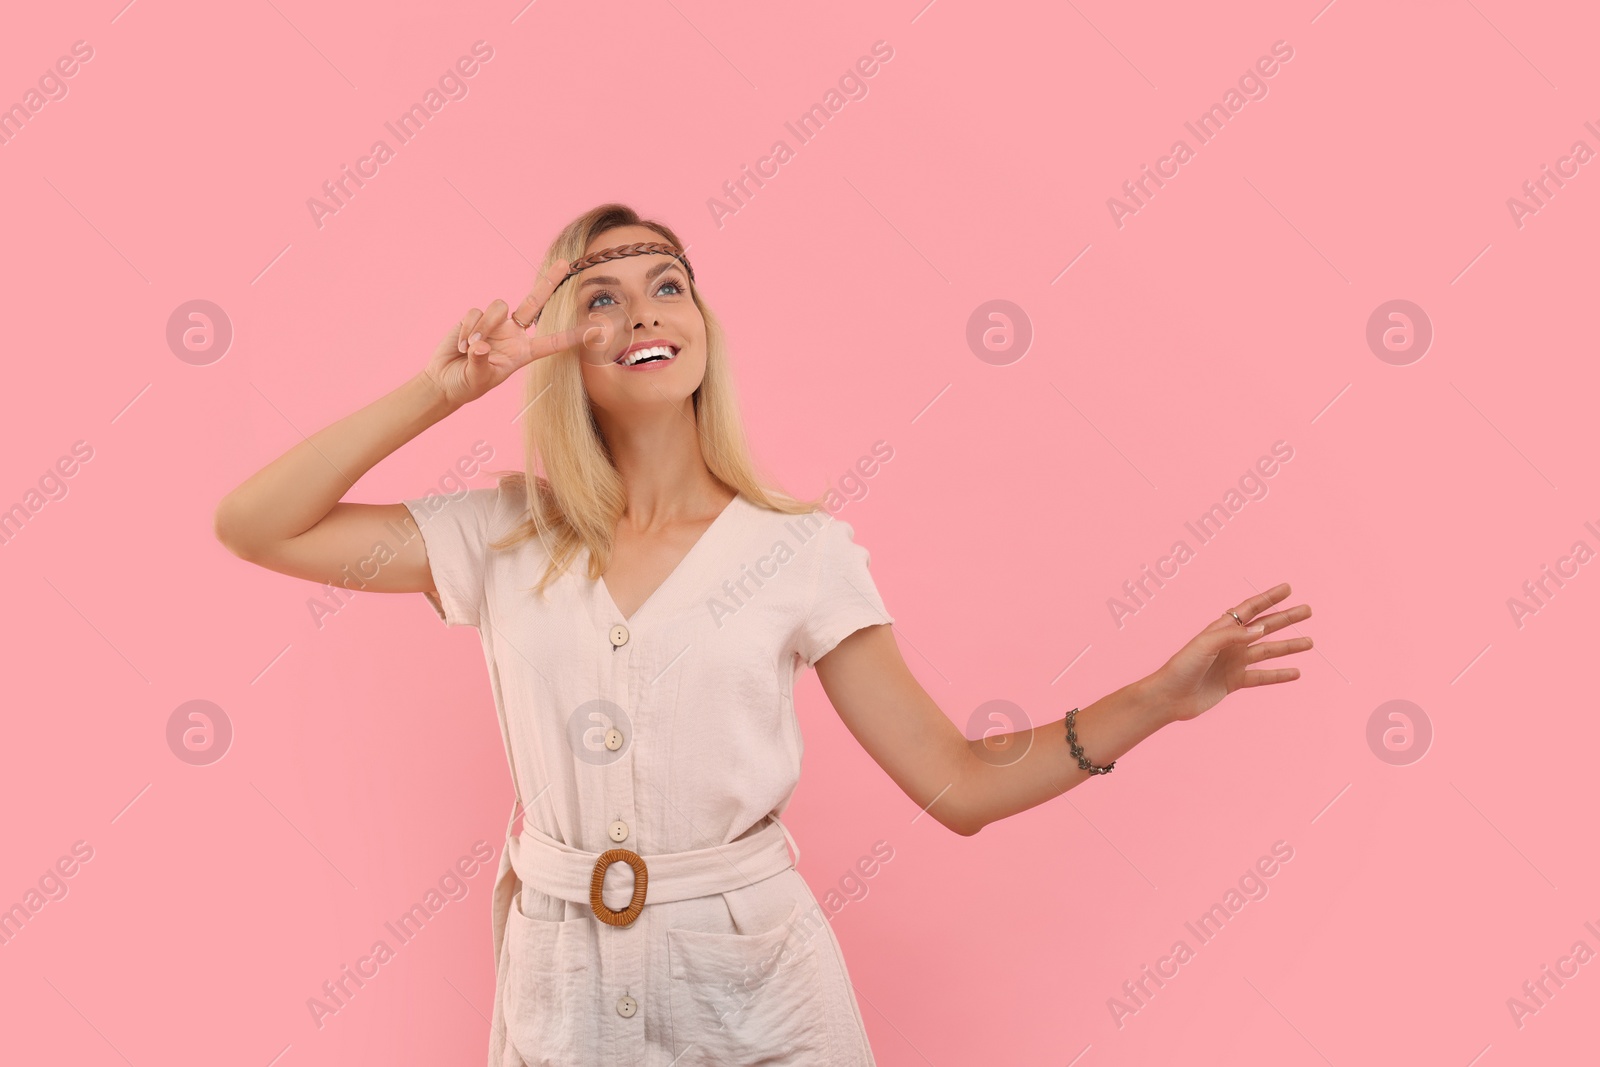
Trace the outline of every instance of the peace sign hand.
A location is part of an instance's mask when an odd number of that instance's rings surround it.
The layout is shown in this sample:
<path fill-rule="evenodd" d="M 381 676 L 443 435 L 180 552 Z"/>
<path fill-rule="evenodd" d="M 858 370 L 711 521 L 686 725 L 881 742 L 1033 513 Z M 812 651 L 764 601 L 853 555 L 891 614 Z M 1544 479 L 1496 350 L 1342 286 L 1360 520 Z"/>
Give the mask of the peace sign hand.
<path fill-rule="evenodd" d="M 470 309 L 445 337 L 424 370 L 451 404 L 457 407 L 477 399 L 534 360 L 577 345 L 590 327 L 576 328 L 545 336 L 535 336 L 515 320 L 531 324 L 569 268 L 566 260 L 557 260 L 538 280 L 512 318 L 505 302 L 497 298 L 484 310 Z"/>
<path fill-rule="evenodd" d="M 1310 605 L 1302 605 L 1257 619 L 1256 615 L 1289 596 L 1290 586 L 1285 582 L 1236 606 L 1233 610 L 1243 625 L 1227 612 L 1210 624 L 1153 674 L 1141 681 L 1147 693 L 1170 722 L 1193 719 L 1237 689 L 1293 681 L 1301 675 L 1297 667 L 1247 671 L 1245 666 L 1269 658 L 1274 658 L 1313 647 L 1310 636 L 1255 645 L 1260 637 L 1311 616 Z"/>

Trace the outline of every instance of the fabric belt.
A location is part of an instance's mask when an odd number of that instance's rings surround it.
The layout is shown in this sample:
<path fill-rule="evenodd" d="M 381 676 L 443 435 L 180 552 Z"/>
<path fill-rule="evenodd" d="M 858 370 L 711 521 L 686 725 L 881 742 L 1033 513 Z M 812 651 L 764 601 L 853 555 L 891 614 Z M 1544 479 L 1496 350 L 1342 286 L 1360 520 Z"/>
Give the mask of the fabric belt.
<path fill-rule="evenodd" d="M 722 893 L 758 882 L 796 866 L 799 853 L 788 831 L 775 815 L 768 815 L 766 824 L 733 842 L 689 851 L 638 854 L 622 849 L 606 850 L 614 856 L 624 852 L 605 867 L 601 893 L 609 900 L 634 899 L 633 918 L 642 904 L 663 903 Z M 546 834 L 524 821 L 520 834 L 509 838 L 508 849 L 512 868 L 523 883 L 558 899 L 589 905 L 593 903 L 592 891 L 597 865 L 604 854 L 579 850 Z M 628 870 L 637 859 L 647 871 L 643 900 L 639 900 L 637 871 L 631 879 Z M 633 917 L 623 921 L 606 917 L 612 925 L 629 925 Z"/>

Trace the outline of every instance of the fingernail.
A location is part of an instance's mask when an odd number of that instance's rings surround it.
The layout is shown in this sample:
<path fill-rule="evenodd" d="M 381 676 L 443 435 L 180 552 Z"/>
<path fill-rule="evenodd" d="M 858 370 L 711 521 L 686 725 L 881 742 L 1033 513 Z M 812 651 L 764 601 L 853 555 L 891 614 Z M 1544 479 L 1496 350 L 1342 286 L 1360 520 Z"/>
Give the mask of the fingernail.
<path fill-rule="evenodd" d="M 465 352 L 467 348 L 467 343 L 463 340 L 458 340 L 458 352 Z"/>
<path fill-rule="evenodd" d="M 478 341 L 481 336 L 481 332 L 475 332 L 469 337 L 469 341 L 474 342 Z"/>
<path fill-rule="evenodd" d="M 1252 634 L 1264 633 L 1264 625 L 1259 624 L 1248 627 L 1246 632 Z"/>

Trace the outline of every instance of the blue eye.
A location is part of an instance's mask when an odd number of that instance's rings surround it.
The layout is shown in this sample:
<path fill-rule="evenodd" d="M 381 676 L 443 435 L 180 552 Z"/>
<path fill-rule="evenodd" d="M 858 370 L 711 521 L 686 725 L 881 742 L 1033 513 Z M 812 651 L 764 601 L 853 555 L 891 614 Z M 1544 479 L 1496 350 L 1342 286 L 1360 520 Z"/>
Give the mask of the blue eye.
<path fill-rule="evenodd" d="M 657 294 L 662 296 L 662 290 L 669 287 L 673 290 L 665 295 L 676 297 L 686 295 L 686 290 L 682 281 L 669 275 L 657 288 Z M 598 290 L 591 298 L 587 306 L 591 309 L 602 305 L 598 302 L 604 299 L 616 304 L 616 298 L 611 292 L 604 290 Z"/>

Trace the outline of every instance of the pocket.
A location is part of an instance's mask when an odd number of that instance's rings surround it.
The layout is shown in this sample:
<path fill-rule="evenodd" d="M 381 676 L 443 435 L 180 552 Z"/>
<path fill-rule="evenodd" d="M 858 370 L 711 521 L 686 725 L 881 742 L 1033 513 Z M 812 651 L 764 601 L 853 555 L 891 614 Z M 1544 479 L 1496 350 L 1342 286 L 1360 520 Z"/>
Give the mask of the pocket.
<path fill-rule="evenodd" d="M 528 1067 L 568 1067 L 584 1046 L 583 1024 L 592 1013 L 593 999 L 585 996 L 590 973 L 582 961 L 585 919 L 546 919 L 529 917 L 523 910 L 524 886 L 513 896 L 506 920 L 507 974 L 503 976 L 503 1013 L 507 1040 Z"/>
<path fill-rule="evenodd" d="M 797 900 L 783 921 L 769 930 L 753 933 L 724 933 L 669 928 L 670 997 L 675 1067 L 707 1067 L 729 1065 L 820 1065 L 830 1062 L 828 998 L 817 998 L 820 977 L 818 954 L 824 933 L 816 924 L 827 922 L 818 911 L 806 914 Z"/>

